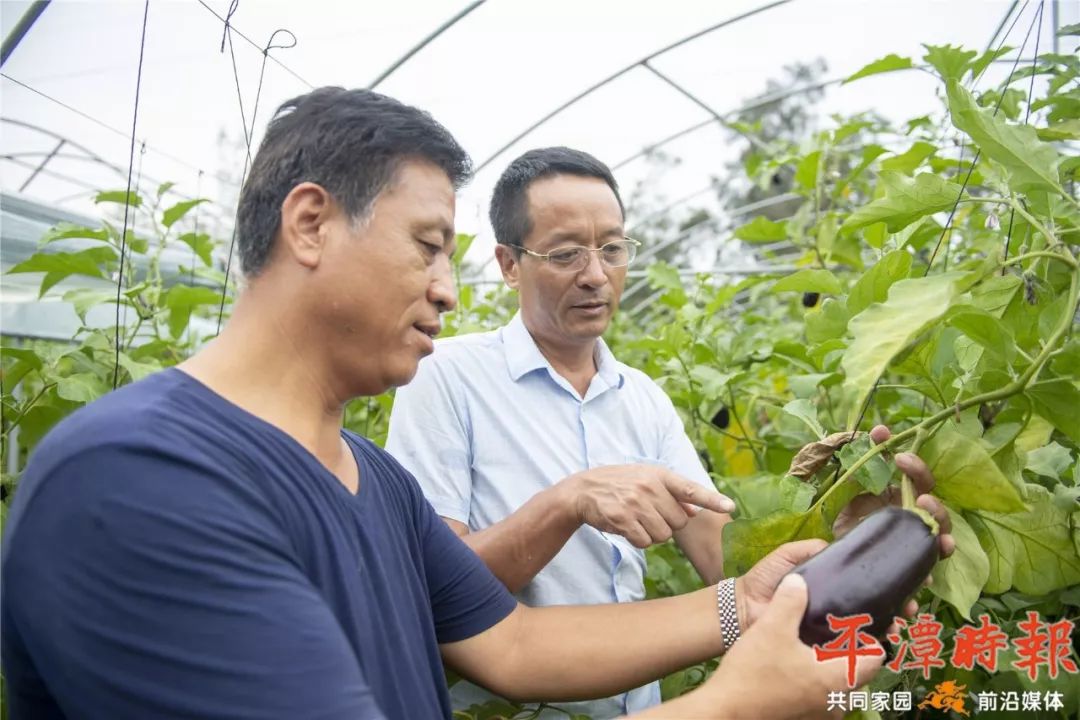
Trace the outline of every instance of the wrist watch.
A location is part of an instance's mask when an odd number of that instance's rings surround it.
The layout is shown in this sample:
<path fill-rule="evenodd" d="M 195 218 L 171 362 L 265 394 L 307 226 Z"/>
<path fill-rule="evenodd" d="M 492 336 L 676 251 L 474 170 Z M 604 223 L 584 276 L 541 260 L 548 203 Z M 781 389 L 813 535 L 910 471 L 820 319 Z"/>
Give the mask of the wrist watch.
<path fill-rule="evenodd" d="M 740 637 L 740 630 L 735 597 L 735 578 L 727 578 L 719 582 L 717 586 L 717 605 L 725 654 Z"/>

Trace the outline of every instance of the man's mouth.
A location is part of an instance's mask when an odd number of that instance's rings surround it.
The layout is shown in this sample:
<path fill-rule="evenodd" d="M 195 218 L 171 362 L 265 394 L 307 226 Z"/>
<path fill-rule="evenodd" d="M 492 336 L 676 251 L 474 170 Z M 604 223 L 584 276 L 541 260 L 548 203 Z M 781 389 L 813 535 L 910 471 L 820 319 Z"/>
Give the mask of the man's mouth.
<path fill-rule="evenodd" d="M 441 331 L 441 324 L 437 322 L 431 323 L 415 323 L 413 327 L 430 338 L 434 339 Z"/>

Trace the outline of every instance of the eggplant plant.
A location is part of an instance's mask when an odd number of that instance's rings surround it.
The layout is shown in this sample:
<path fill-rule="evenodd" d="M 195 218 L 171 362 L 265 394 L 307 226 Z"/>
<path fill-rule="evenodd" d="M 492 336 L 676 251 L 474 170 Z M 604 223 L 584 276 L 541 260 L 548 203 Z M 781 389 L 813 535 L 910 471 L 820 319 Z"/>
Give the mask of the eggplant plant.
<path fill-rule="evenodd" d="M 781 543 L 807 538 L 834 540 L 833 526 L 841 510 L 860 493 L 883 494 L 902 482 L 888 456 L 899 451 L 916 452 L 928 463 L 936 479 L 935 494 L 947 505 L 958 550 L 949 558 L 930 564 L 916 547 L 909 556 L 895 546 L 887 516 L 857 529 L 878 555 L 870 572 L 828 550 L 806 567 L 813 606 L 815 581 L 842 585 L 864 600 L 878 630 L 904 599 L 883 603 L 875 584 L 918 591 L 911 564 L 932 573 L 933 584 L 917 594 L 922 610 L 942 620 L 947 645 L 958 628 L 985 615 L 1014 636 L 1029 609 L 1050 620 L 1080 617 L 1080 339 L 1076 336 L 1080 277 L 1080 204 L 1075 193 L 1080 166 L 1080 57 L 1045 53 L 997 87 L 973 93 L 974 81 L 996 54 L 929 46 L 922 65 L 941 79 L 942 120 L 926 115 L 895 128 L 871 117 L 840 118 L 806 143 L 750 158 L 747 175 L 763 187 L 780 168 L 793 169 L 802 204 L 788 220 L 749 219 L 733 235 L 762 257 L 781 251 L 801 268 L 785 277 L 753 276 L 720 286 L 704 273 L 687 287 L 672 268 L 657 264 L 648 270 L 660 307 L 620 318 L 610 340 L 625 362 L 645 368 L 672 396 L 720 489 L 735 499 L 740 511 L 723 532 L 726 574 L 740 574 Z M 973 692 L 987 689 L 1062 690 L 1066 709 L 1042 717 L 1074 717 L 1080 708 L 1080 686 L 1075 675 L 1035 681 L 1006 664 L 996 673 L 947 667 L 932 674 L 883 672 L 874 687 L 926 688 L 943 679 L 959 679 Z M 649 592 L 655 596 L 698 586 L 672 547 L 649 550 Z M 912 67 L 916 60 L 889 56 L 851 78 Z M 664 692 L 680 693 L 705 677 L 697 670 L 668 677 Z M 865 432 L 878 423 L 891 427 L 891 438 L 876 446 Z M 845 143 L 857 131 L 869 129 L 875 141 L 857 149 Z M 634 318 L 649 317 L 648 327 L 634 328 Z"/>

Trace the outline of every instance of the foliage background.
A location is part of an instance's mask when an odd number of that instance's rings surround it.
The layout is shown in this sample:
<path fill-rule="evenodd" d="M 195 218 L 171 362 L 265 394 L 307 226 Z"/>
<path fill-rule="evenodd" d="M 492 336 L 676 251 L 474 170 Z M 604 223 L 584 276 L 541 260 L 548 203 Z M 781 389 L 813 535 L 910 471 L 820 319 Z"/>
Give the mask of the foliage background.
<path fill-rule="evenodd" d="M 630 297 L 606 337 L 620 359 L 651 374 L 671 396 L 718 487 L 736 500 L 740 511 L 724 537 L 729 572 L 740 572 L 786 538 L 829 536 L 836 510 L 857 491 L 880 492 L 896 479 L 876 448 L 861 439 L 807 480 L 787 474 L 795 451 L 837 429 L 856 430 L 884 421 L 896 434 L 888 450 L 916 449 L 934 468 L 939 494 L 950 506 L 959 551 L 935 569 L 935 583 L 917 598 L 944 623 L 947 644 L 959 626 L 986 613 L 1014 638 L 1024 613 L 1035 609 L 1048 619 L 1080 619 L 1080 388 L 1080 340 L 1075 335 L 1080 273 L 1075 259 L 1080 217 L 1075 188 L 1080 165 L 1080 62 L 1075 55 L 1044 55 L 1000 86 L 972 92 L 993 54 L 930 46 L 922 59 L 887 57 L 853 77 L 917 65 L 941 77 L 942 113 L 893 126 L 872 115 L 834 118 L 813 129 L 802 108 L 741 118 L 731 125 L 739 137 L 753 137 L 739 167 L 718 174 L 717 187 L 734 209 L 754 200 L 791 194 L 792 200 L 734 223 L 701 212 L 678 224 L 648 208 L 647 193 L 632 194 L 647 245 L 694 225 L 710 230 L 720 260 L 730 227 L 742 253 L 795 265 L 796 273 L 747 275 L 722 283 L 712 273 L 686 279 L 669 262 L 681 259 L 677 246 L 646 267 L 650 297 Z M 208 338 L 191 318 L 214 322 L 223 311 L 224 274 L 211 252 L 217 243 L 192 224 L 198 201 L 163 207 L 164 185 L 151 195 L 101 192 L 100 204 L 127 204 L 143 217 L 139 234 L 106 223 L 97 228 L 58 227 L 43 238 L 41 251 L 10 271 L 41 274 L 41 295 L 69 276 L 119 280 L 119 304 L 128 319 L 112 327 L 83 327 L 69 343 L 10 343 L 3 347 L 3 468 L 14 451 L 20 470 L 37 441 L 60 419 L 115 387 L 177 363 Z M 1052 689 L 1064 693 L 1065 709 L 1029 717 L 1075 717 L 1080 710 L 1080 690 L 1074 676 L 1032 683 L 1021 673 L 944 668 L 926 680 L 913 671 L 880 674 L 873 689 L 908 688 L 919 698 L 942 679 L 956 679 L 972 691 Z M 460 284 L 460 307 L 446 318 L 446 335 L 492 329 L 511 316 L 515 299 L 501 287 Z M 648 550 L 650 597 L 695 590 L 701 582 L 676 547 L 668 543 Z M 392 395 L 356 400 L 346 411 L 347 426 L 383 443 Z M 716 662 L 673 674 L 662 681 L 665 698 L 689 691 L 705 678 Z M 86 289 L 63 294 L 82 318 L 97 305 L 116 305 L 116 293 Z M 192 266 L 163 273 L 161 255 L 178 242 L 192 250 Z M 493 704 L 460 717 L 531 717 L 539 711 Z M 459 281 L 470 270 L 462 261 L 471 239 L 462 236 L 455 263 Z M 17 475 L 3 474 L 3 514 Z M 803 80 L 812 68 L 792 68 L 792 76 Z"/>

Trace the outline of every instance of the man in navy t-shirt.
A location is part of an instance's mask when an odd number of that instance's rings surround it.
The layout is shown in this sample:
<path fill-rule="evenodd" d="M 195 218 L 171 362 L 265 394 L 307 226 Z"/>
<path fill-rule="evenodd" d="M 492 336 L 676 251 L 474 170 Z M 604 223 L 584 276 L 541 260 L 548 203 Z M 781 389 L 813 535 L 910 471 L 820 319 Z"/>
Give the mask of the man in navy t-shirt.
<path fill-rule="evenodd" d="M 61 422 L 37 448 L 24 474 L 5 528 L 3 552 L 2 654 L 12 719 L 26 718 L 450 718 L 443 664 L 499 695 L 525 700 L 575 700 L 611 695 L 732 649 L 708 684 L 642 717 L 730 717 L 738 711 L 772 719 L 825 708 L 828 691 L 844 687 L 844 663 L 818 663 L 796 634 L 807 596 L 798 578 L 776 585 L 792 566 L 824 544 L 813 540 L 784 546 L 738 580 L 734 596 L 719 598 L 711 588 L 675 598 L 616 606 L 530 608 L 519 605 L 424 500 L 414 479 L 384 452 L 341 427 L 346 402 L 409 382 L 439 329 L 439 314 L 453 307 L 454 192 L 470 176 L 469 158 L 446 130 L 426 114 L 377 93 L 323 88 L 285 103 L 272 120 L 241 195 L 236 225 L 245 284 L 226 329 L 193 358 L 100 399 Z M 719 509 L 722 497 L 702 487 L 686 489 L 703 508 Z M 860 682 L 869 678 L 881 659 L 860 660 Z M 799 677 L 800 683 L 773 683 L 776 676 Z"/>

